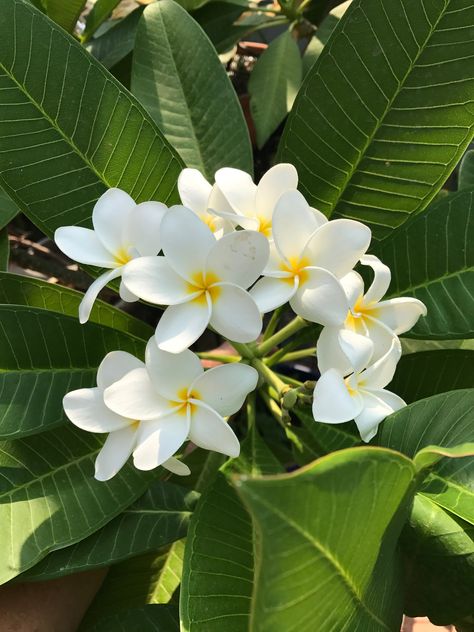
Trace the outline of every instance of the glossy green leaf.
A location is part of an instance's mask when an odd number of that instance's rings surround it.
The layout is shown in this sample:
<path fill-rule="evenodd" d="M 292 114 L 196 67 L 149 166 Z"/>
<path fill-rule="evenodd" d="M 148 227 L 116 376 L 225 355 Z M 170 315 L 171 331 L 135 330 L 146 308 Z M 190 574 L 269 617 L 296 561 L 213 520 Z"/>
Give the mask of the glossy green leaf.
<path fill-rule="evenodd" d="M 98 531 L 74 545 L 53 552 L 24 575 L 24 579 L 44 580 L 105 566 L 163 547 L 185 536 L 192 511 L 198 497 L 196 493 L 165 482 L 156 482 L 140 499 Z"/>
<path fill-rule="evenodd" d="M 402 533 L 401 542 L 405 560 L 405 612 L 410 616 L 427 616 L 437 625 L 448 625 L 472 613 L 472 596 L 474 592 L 474 527 L 448 512 L 421 495 L 416 495 L 410 518 Z"/>
<path fill-rule="evenodd" d="M 388 296 L 413 296 L 419 299 L 426 305 L 428 312 L 426 317 L 420 318 L 414 328 L 404 336 L 427 339 L 470 338 L 474 336 L 474 192 L 462 191 L 435 203 L 405 226 L 401 227 L 379 245 L 374 251 L 391 270 L 392 278 Z"/>
<path fill-rule="evenodd" d="M 348 0 L 333 9 L 323 20 L 311 39 L 309 44 L 306 49 L 303 58 L 303 68 L 304 76 L 308 72 L 320 55 L 324 47 L 328 41 L 339 21 L 349 6 L 352 0 Z"/>
<path fill-rule="evenodd" d="M 50 236 L 59 225 L 88 224 L 94 203 L 107 187 L 117 186 L 127 191 L 138 201 L 157 199 L 163 202 L 176 201 L 175 186 L 181 164 L 179 159 L 149 116 L 135 99 L 73 39 L 32 6 L 22 0 L 10 0 L 3 5 L 0 26 L 0 101 L 4 118 L 0 123 L 0 175 L 7 192 L 34 223 Z"/>
<path fill-rule="evenodd" d="M 122 0 L 97 0 L 94 4 L 86 19 L 86 25 L 81 37 L 82 43 L 86 42 L 90 39 L 105 20 L 109 17 L 112 12 L 120 2 Z"/>
<path fill-rule="evenodd" d="M 252 28 L 248 26 L 239 24 L 239 19 L 245 8 L 236 5 L 224 2 L 211 2 L 192 13 L 193 17 L 205 32 L 215 47 L 218 53 L 223 53 L 229 50 L 244 36 L 251 32 Z"/>
<path fill-rule="evenodd" d="M 331 454 L 292 474 L 256 479 L 242 478 L 236 482 L 237 489 L 251 513 L 259 534 L 256 544 L 257 573 L 253 590 L 251 630 L 279 632 L 325 630 L 377 632 L 399 630 L 402 618 L 401 579 L 397 553 L 398 536 L 411 504 L 415 471 L 412 463 L 403 455 L 383 449 L 366 447 L 345 450 Z"/>
<path fill-rule="evenodd" d="M 381 424 L 378 440 L 379 444 L 399 451 L 411 457 L 427 446 L 440 446 L 446 448 L 451 448 L 474 441 L 474 389 L 465 389 L 437 395 L 414 403 L 393 414 Z M 474 525 L 474 456 L 454 459 L 444 458 L 436 464 L 419 489 L 419 493 L 468 522 Z"/>
<path fill-rule="evenodd" d="M 447 349 L 436 351 L 428 351 L 410 354 L 403 356 L 398 364 L 394 378 L 388 388 L 399 395 L 408 403 L 413 402 L 440 393 L 457 389 L 470 388 L 474 383 L 474 350 Z"/>
<path fill-rule="evenodd" d="M 258 147 L 261 148 L 290 111 L 301 83 L 302 75 L 302 64 L 300 52 L 296 42 L 288 29 L 270 43 L 257 62 L 250 76 L 248 87 L 250 96 L 251 111 L 256 130 Z"/>
<path fill-rule="evenodd" d="M 6 226 L 19 212 L 18 208 L 11 198 L 4 192 L 0 185 L 0 229 Z"/>
<path fill-rule="evenodd" d="M 0 229 L 0 271 L 7 270 L 8 268 L 9 256 L 10 252 L 8 234 L 8 228 Z"/>
<path fill-rule="evenodd" d="M 51 19 L 68 32 L 73 32 L 80 15 L 86 4 L 86 0 L 44 0 L 44 4 L 48 17 Z"/>
<path fill-rule="evenodd" d="M 0 437 L 17 437 L 40 432 L 63 423 L 65 419 L 61 401 L 67 391 L 95 385 L 97 367 L 109 351 L 122 349 L 140 357 L 144 354 L 145 342 L 128 334 L 93 323 L 84 326 L 76 319 L 46 310 L 15 305 L 1 305 L 0 310 L 0 383 Z"/>
<path fill-rule="evenodd" d="M 415 339 L 401 338 L 403 354 L 410 354 L 428 351 L 447 350 L 451 349 L 474 350 L 474 339 L 469 339 L 465 340 L 461 339 L 441 340 L 419 340 Z"/>
<path fill-rule="evenodd" d="M 406 0 L 354 0 L 316 63 L 306 77 L 288 120 L 280 145 L 279 160 L 293 163 L 298 169 L 301 189 L 311 204 L 333 218 L 348 217 L 363 221 L 371 227 L 376 238 L 383 238 L 431 202 L 459 160 L 474 134 L 474 74 L 468 61 L 474 54 L 474 43 L 462 36 L 474 27 L 474 7 L 469 0 L 426 0 L 422 2 Z"/>
<path fill-rule="evenodd" d="M 70 424 L 63 428 L 24 439 L 0 442 L 0 534 L 2 545 L 0 556 L 0 584 L 5 582 L 31 567 L 52 551 L 75 543 L 87 537 L 107 523 L 143 494 L 156 472 L 148 473 L 140 472 L 130 465 L 125 466 L 111 481 L 105 483 L 94 480 L 94 463 L 104 439 L 76 429 Z"/>
<path fill-rule="evenodd" d="M 139 21 L 145 7 L 139 7 L 110 28 L 103 34 L 94 38 L 85 45 L 86 50 L 105 66 L 106 68 L 110 69 L 121 61 L 134 50 L 136 33 Z"/>
<path fill-rule="evenodd" d="M 98 621 L 91 626 L 81 625 L 79 632 L 142 632 L 146 631 L 161 632 L 179 632 L 179 616 L 178 609 L 174 606 L 152 605 L 148 605 L 141 608 L 131 609 L 127 611 L 111 615 Z"/>
<path fill-rule="evenodd" d="M 458 189 L 474 189 L 474 150 L 468 150 L 464 156 L 460 164 L 459 170 L 458 181 Z"/>
<path fill-rule="evenodd" d="M 170 0 L 163 0 L 147 7 L 141 19 L 137 34 L 132 77 L 132 90 L 146 108 L 171 144 L 177 149 L 186 165 L 200 170 L 211 182 L 216 171 L 223 166 L 236 167 L 253 174 L 252 154 L 246 124 L 234 89 L 210 41 L 202 30 L 183 8 Z"/>

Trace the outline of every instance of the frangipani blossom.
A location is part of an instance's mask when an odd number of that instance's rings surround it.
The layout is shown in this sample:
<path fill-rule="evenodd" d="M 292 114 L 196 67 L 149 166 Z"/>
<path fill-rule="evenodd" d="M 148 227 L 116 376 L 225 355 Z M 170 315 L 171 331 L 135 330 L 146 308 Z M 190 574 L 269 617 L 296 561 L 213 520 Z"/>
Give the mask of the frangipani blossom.
<path fill-rule="evenodd" d="M 234 229 L 234 224 L 214 213 L 213 209 L 225 213 L 229 213 L 233 214 L 233 210 L 220 191 L 216 184 L 211 185 L 197 169 L 189 168 L 185 168 L 181 172 L 178 178 L 178 189 L 182 204 L 194 212 L 210 229 L 214 234 L 216 239 L 220 239 L 225 233 L 230 232 Z"/>
<path fill-rule="evenodd" d="M 344 373 L 350 369 L 350 364 L 339 343 L 339 332 L 345 329 L 361 335 L 352 338 L 356 345 L 366 336 L 374 343 L 372 363 L 386 354 L 392 345 L 394 337 L 407 331 L 412 328 L 420 316 L 425 316 L 427 312 L 425 305 L 419 299 L 404 297 L 381 301 L 389 286 L 391 278 L 390 269 L 373 255 L 366 255 L 361 258 L 361 263 L 372 268 L 374 272 L 374 279 L 364 296 L 364 284 L 360 275 L 354 270 L 341 279 L 350 306 L 342 327 L 325 327 L 321 333 L 317 346 L 318 363 L 321 373 L 330 368 L 336 368 Z"/>
<path fill-rule="evenodd" d="M 347 377 L 335 368 L 331 368 L 322 373 L 314 388 L 313 415 L 316 421 L 334 424 L 343 423 L 354 419 L 363 441 L 368 442 L 376 435 L 379 423 L 387 416 L 406 405 L 400 397 L 384 388 L 392 380 L 401 352 L 400 346 L 395 339 L 387 353 L 374 363 L 370 364 L 374 344 L 366 337 L 343 329 L 340 333 L 340 344 L 351 359 L 353 370 Z M 362 339 L 357 343 L 352 339 L 357 336 Z"/>
<path fill-rule="evenodd" d="M 290 164 L 282 163 L 274 166 L 264 174 L 257 186 L 248 173 L 234 168 L 222 168 L 215 173 L 215 183 L 230 207 L 230 212 L 220 207 L 220 197 L 209 202 L 210 208 L 218 215 L 246 229 L 258 231 L 270 238 L 272 234 L 272 227 L 273 213 L 278 200 L 285 191 L 297 189 L 298 177 L 295 167 Z"/>
<path fill-rule="evenodd" d="M 252 367 L 238 363 L 219 366 L 204 372 L 198 357 L 188 349 L 178 354 L 172 354 L 162 351 L 150 339 L 146 352 L 146 367 L 133 370 L 105 391 L 105 402 L 110 409 L 120 415 L 152 420 L 145 427 L 138 447 L 134 453 L 134 463 L 138 468 L 148 470 L 166 462 L 180 447 L 188 439 L 198 446 L 234 457 L 238 456 L 240 449 L 239 441 L 224 418 L 238 411 L 249 393 L 255 389 L 259 375 Z"/>
<path fill-rule="evenodd" d="M 368 248 L 372 234 L 367 227 L 357 221 L 340 219 L 328 222 L 322 213 L 310 207 L 299 191 L 288 191 L 281 196 L 277 202 L 273 218 L 273 242 L 270 253 L 270 260 L 263 273 L 265 277 L 257 282 L 250 292 L 263 314 L 289 301 L 294 312 L 307 320 L 325 325 L 342 325 L 348 311 L 348 301 L 343 288 L 338 280 L 349 272 Z"/>
<path fill-rule="evenodd" d="M 104 402 L 104 391 L 131 371 L 144 369 L 144 363 L 128 353 L 120 351 L 116 351 L 108 354 L 100 364 L 97 375 L 97 387 L 80 389 L 67 393 L 63 400 L 63 404 L 66 414 L 72 423 L 83 430 L 98 433 L 109 433 L 107 438 L 95 461 L 95 479 L 102 481 L 109 480 L 121 469 L 131 455 L 137 448 L 142 440 L 143 432 L 146 426 L 153 426 L 153 420 L 141 422 L 137 416 L 132 417 L 120 415 L 109 409 Z M 177 475 L 187 475 L 191 472 L 188 467 L 177 459 L 171 457 L 160 464 L 164 467 Z M 136 467 L 141 468 L 139 462 Z"/>
<path fill-rule="evenodd" d="M 76 226 L 61 227 L 56 230 L 54 238 L 57 245 L 68 257 L 80 263 L 111 269 L 95 280 L 88 289 L 79 307 L 79 318 L 81 323 L 87 322 L 94 302 L 101 290 L 112 280 L 121 276 L 128 262 L 137 257 L 153 255 L 157 255 L 161 248 L 160 241 L 160 223 L 168 209 L 165 205 L 155 201 L 145 202 L 137 205 L 128 194 L 118 188 L 111 188 L 100 197 L 94 207 L 92 217 L 94 230 Z M 131 293 L 122 281 L 120 288 L 120 295 L 123 301 L 132 302 L 139 298 Z"/>
<path fill-rule="evenodd" d="M 267 239 L 262 235 L 254 231 L 243 230 L 230 233 L 217 240 L 209 228 L 190 210 L 176 205 L 165 216 L 161 225 L 161 238 L 164 257 L 144 257 L 130 262 L 124 272 L 124 281 L 129 289 L 141 298 L 155 304 L 169 305 L 157 325 L 155 338 L 159 348 L 172 353 L 179 353 L 196 341 L 209 324 L 220 334 L 235 342 L 251 342 L 257 338 L 262 328 L 262 319 L 259 309 L 245 288 L 253 284 L 260 275 L 268 259 L 269 247 Z"/>

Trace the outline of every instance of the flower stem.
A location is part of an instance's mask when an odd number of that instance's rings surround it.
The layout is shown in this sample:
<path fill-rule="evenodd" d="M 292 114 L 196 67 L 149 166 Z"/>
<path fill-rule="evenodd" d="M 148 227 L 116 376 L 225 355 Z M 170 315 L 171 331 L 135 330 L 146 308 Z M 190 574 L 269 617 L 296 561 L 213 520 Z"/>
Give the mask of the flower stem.
<path fill-rule="evenodd" d="M 281 306 L 276 308 L 273 313 L 263 335 L 263 341 L 267 340 L 271 336 L 273 335 L 280 319 L 283 312 L 285 306 Z"/>
<path fill-rule="evenodd" d="M 316 352 L 316 347 L 309 348 L 288 352 L 279 357 L 276 361 L 283 362 L 295 360 L 303 358 L 308 357 L 314 356 Z M 274 363 L 271 356 L 266 363 L 268 366 L 272 366 Z"/>
<path fill-rule="evenodd" d="M 281 342 L 282 342 L 307 325 L 306 321 L 298 316 L 291 321 L 291 322 L 257 346 L 256 352 L 260 357 L 265 355 Z"/>
<path fill-rule="evenodd" d="M 240 354 L 242 358 L 244 358 L 248 360 L 252 360 L 255 356 L 255 354 L 248 344 L 233 342 L 235 341 L 229 341 L 236 351 Z"/>
<path fill-rule="evenodd" d="M 227 354 L 216 354 L 208 352 L 197 352 L 200 359 L 210 360 L 223 363 L 231 363 L 240 361 L 241 357 L 237 355 Z"/>
<path fill-rule="evenodd" d="M 249 433 L 255 430 L 256 426 L 256 395 L 255 391 L 248 396 L 246 409 L 248 426 L 248 431 Z"/>
<path fill-rule="evenodd" d="M 281 408 L 278 405 L 265 391 L 260 391 L 260 394 L 267 407 L 269 411 L 276 420 L 283 428 L 286 432 L 286 427 L 283 421 Z"/>
<path fill-rule="evenodd" d="M 251 362 L 252 366 L 257 370 L 265 382 L 265 383 L 274 388 L 279 397 L 287 388 L 287 384 L 282 380 L 261 360 L 255 357 Z"/>

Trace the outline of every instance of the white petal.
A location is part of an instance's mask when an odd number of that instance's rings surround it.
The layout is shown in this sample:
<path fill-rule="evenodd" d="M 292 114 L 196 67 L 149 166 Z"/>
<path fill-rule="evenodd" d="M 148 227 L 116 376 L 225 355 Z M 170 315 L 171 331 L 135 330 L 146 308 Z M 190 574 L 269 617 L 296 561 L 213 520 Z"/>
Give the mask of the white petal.
<path fill-rule="evenodd" d="M 191 474 L 191 471 L 187 465 L 178 459 L 173 457 L 171 457 L 161 464 L 163 468 L 167 469 L 174 474 L 180 476 L 186 476 Z"/>
<path fill-rule="evenodd" d="M 237 217 L 235 212 L 230 204 L 225 197 L 222 192 L 216 184 L 213 185 L 208 201 L 208 208 L 220 216 L 221 213 L 225 214 L 229 214 L 235 218 Z"/>
<path fill-rule="evenodd" d="M 97 266 L 105 268 L 114 268 L 118 265 L 112 254 L 103 245 L 93 230 L 76 226 L 67 226 L 56 229 L 54 239 L 59 249 L 71 259 L 80 263 Z"/>
<path fill-rule="evenodd" d="M 97 457 L 95 464 L 95 478 L 100 481 L 106 481 L 113 477 L 123 466 L 131 455 L 136 443 L 137 431 L 135 427 L 128 425 L 127 427 L 109 434 L 102 448 Z"/>
<path fill-rule="evenodd" d="M 81 324 L 87 323 L 94 303 L 99 293 L 108 283 L 122 274 L 122 267 L 110 270 L 98 277 L 89 287 L 84 296 L 79 306 L 79 320 Z"/>
<path fill-rule="evenodd" d="M 425 305 L 416 298 L 402 297 L 383 301 L 377 304 L 371 314 L 373 317 L 381 321 L 398 335 L 407 331 L 415 325 L 420 316 L 426 316 L 427 311 Z"/>
<path fill-rule="evenodd" d="M 133 199 L 125 192 L 117 188 L 111 188 L 104 193 L 98 200 L 95 205 L 92 214 L 92 219 L 93 225 L 98 237 L 105 247 L 112 253 L 116 253 L 122 250 L 124 245 L 128 245 L 124 239 L 129 215 L 136 205 Z"/>
<path fill-rule="evenodd" d="M 220 281 L 231 282 L 245 289 L 254 283 L 261 274 L 269 259 L 269 248 L 268 239 L 260 233 L 254 231 L 240 230 L 226 235 L 216 242 L 210 251 L 206 263 L 206 273 L 213 273 Z"/>
<path fill-rule="evenodd" d="M 296 169 L 293 165 L 285 163 L 280 163 L 268 170 L 261 179 L 258 185 L 256 195 L 256 207 L 257 215 L 271 221 L 275 206 L 282 194 L 289 190 L 296 190 L 298 183 L 298 177 Z"/>
<path fill-rule="evenodd" d="M 325 223 L 320 216 L 326 219 L 319 211 L 315 211 L 310 207 L 302 194 L 296 190 L 291 190 L 284 193 L 279 199 L 276 205 L 273 217 L 273 237 L 276 245 L 282 257 L 290 262 L 300 258 L 307 243 L 314 232 L 317 229 Z"/>
<path fill-rule="evenodd" d="M 237 286 L 227 283 L 223 283 L 212 286 L 219 289 L 218 297 L 213 298 L 212 311 L 210 322 L 211 326 L 219 333 L 231 341 L 247 343 L 256 340 L 261 332 L 262 326 L 262 318 L 259 310 L 255 302 L 248 292 Z"/>
<path fill-rule="evenodd" d="M 197 215 L 187 208 L 180 206 L 173 206 L 163 219 L 161 225 L 161 239 L 163 252 L 173 270 L 192 283 L 195 278 L 195 274 L 203 273 L 207 257 L 216 240 L 211 230 Z"/>
<path fill-rule="evenodd" d="M 184 168 L 179 175 L 177 185 L 182 204 L 186 207 L 198 213 L 205 213 L 208 207 L 208 201 L 211 193 L 212 187 L 202 174 L 197 169 L 189 168 Z"/>
<path fill-rule="evenodd" d="M 132 260 L 124 266 L 122 277 L 124 283 L 129 291 L 139 297 L 152 303 L 165 305 L 178 303 L 189 300 L 193 296 L 190 292 L 189 285 L 185 279 L 175 272 L 169 264 L 166 257 L 142 257 Z"/>
<path fill-rule="evenodd" d="M 270 249 L 268 262 L 263 271 L 262 274 L 266 276 L 285 278 L 292 276 L 287 269 L 287 264 L 277 249 L 273 240 L 269 244 Z"/>
<path fill-rule="evenodd" d="M 223 417 L 236 413 L 242 406 L 247 395 L 256 388 L 258 380 L 258 372 L 252 367 L 239 363 L 234 363 L 215 367 L 204 372 L 192 384 L 190 389 L 194 397 L 200 399 Z"/>
<path fill-rule="evenodd" d="M 346 295 L 341 285 L 335 276 L 328 271 L 320 268 L 309 267 L 304 269 L 304 275 L 300 275 L 300 285 L 295 294 L 289 302 L 295 313 L 305 319 L 327 326 L 341 325 L 345 321 L 348 311 L 348 304 Z"/>
<path fill-rule="evenodd" d="M 235 434 L 228 424 L 217 412 L 202 402 L 197 400 L 190 400 L 193 405 L 189 433 L 189 438 L 196 446 L 209 450 L 216 451 L 231 457 L 237 457 L 240 452 L 240 444 Z"/>
<path fill-rule="evenodd" d="M 340 282 L 343 287 L 347 297 L 349 305 L 352 310 L 357 300 L 363 296 L 364 290 L 364 283 L 362 277 L 356 271 L 351 271 L 340 279 Z"/>
<path fill-rule="evenodd" d="M 372 358 L 372 362 L 375 362 L 387 353 L 391 347 L 393 342 L 397 337 L 384 323 L 379 320 L 374 319 L 367 315 L 359 321 L 364 323 L 368 334 L 374 345 L 374 350 Z"/>
<path fill-rule="evenodd" d="M 371 267 L 374 273 L 374 277 L 372 283 L 367 292 L 364 298 L 364 304 L 368 305 L 371 303 L 380 301 L 387 291 L 391 280 L 391 272 L 388 266 L 384 265 L 375 255 L 364 255 L 359 262 L 363 265 Z"/>
<path fill-rule="evenodd" d="M 188 350 L 176 354 L 163 351 L 158 348 L 153 337 L 148 343 L 146 351 L 146 365 L 151 378 L 156 389 L 163 397 L 175 401 L 183 399 L 183 390 L 186 394 L 190 386 L 203 372 L 201 363 L 197 355 Z"/>
<path fill-rule="evenodd" d="M 150 378 L 148 372 L 145 368 L 137 368 L 128 373 L 121 379 L 104 390 L 104 400 L 107 406 L 113 411 L 130 419 L 137 420 L 150 420 L 169 413 L 170 409 L 174 408 L 170 402 L 159 395 Z"/>
<path fill-rule="evenodd" d="M 125 235 L 126 240 L 134 250 L 138 252 L 140 256 L 155 256 L 160 252 L 161 248 L 160 230 L 161 222 L 168 210 L 165 204 L 154 201 L 149 201 L 136 205 L 128 216 Z"/>
<path fill-rule="evenodd" d="M 330 369 L 321 375 L 316 384 L 312 409 L 313 413 L 314 419 L 325 423 L 342 423 L 355 418 L 362 411 L 362 400 L 358 393 L 351 395 L 346 386 L 342 375 L 336 369 Z"/>
<path fill-rule="evenodd" d="M 215 173 L 215 181 L 227 201 L 235 212 L 244 216 L 255 216 L 255 208 L 257 187 L 248 173 L 234 168 L 222 168 Z"/>
<path fill-rule="evenodd" d="M 338 337 L 340 346 L 343 352 L 347 357 L 354 372 L 359 372 L 367 367 L 373 354 L 374 346 L 373 342 L 367 337 L 346 329 L 340 329 Z"/>
<path fill-rule="evenodd" d="M 318 339 L 316 356 L 319 370 L 321 374 L 332 368 L 338 370 L 342 375 L 346 375 L 352 372 L 352 368 L 347 357 L 342 350 L 339 341 L 339 333 L 341 329 L 338 327 L 324 327 Z"/>
<path fill-rule="evenodd" d="M 103 390 L 126 375 L 129 372 L 137 368 L 144 368 L 144 363 L 128 352 L 120 351 L 114 351 L 107 354 L 102 361 L 98 369 L 97 376 L 97 385 Z"/>
<path fill-rule="evenodd" d="M 261 313 L 266 313 L 284 304 L 292 298 L 298 287 L 298 276 L 293 277 L 281 278 L 265 277 L 259 280 L 249 292 L 252 297 L 255 301 Z"/>
<path fill-rule="evenodd" d="M 339 278 L 349 273 L 366 251 L 370 243 L 371 237 L 371 232 L 369 228 L 357 221 L 345 219 L 329 221 L 318 229 L 308 243 L 303 254 L 311 260 L 311 265 L 327 269 Z"/>
<path fill-rule="evenodd" d="M 406 405 L 401 398 L 394 394 L 384 390 L 379 390 L 371 392 L 363 392 L 362 395 L 364 407 L 361 413 L 354 419 L 359 430 L 361 437 L 364 442 L 368 442 L 376 435 L 379 423 L 392 413 Z"/>
<path fill-rule="evenodd" d="M 130 291 L 129 291 L 124 282 L 123 278 L 120 283 L 119 290 L 119 294 L 121 299 L 126 302 L 137 302 L 140 298 L 134 294 Z"/>
<path fill-rule="evenodd" d="M 104 402 L 103 393 L 101 389 L 97 388 L 87 388 L 73 391 L 65 395 L 63 399 L 63 406 L 67 416 L 73 424 L 82 429 L 91 432 L 110 432 L 118 430 L 130 424 L 130 420 L 116 414 L 107 408 Z"/>
<path fill-rule="evenodd" d="M 189 430 L 189 415 L 181 411 L 178 413 L 174 413 L 157 420 L 143 422 L 140 426 L 137 441 L 137 447 L 133 454 L 135 467 L 141 470 L 151 470 L 168 461 L 176 452 L 186 440 Z"/>
<path fill-rule="evenodd" d="M 360 375 L 360 379 L 363 380 L 363 388 L 372 389 L 381 389 L 391 382 L 395 372 L 397 364 L 401 356 L 401 345 L 398 339 L 394 338 L 391 346 L 389 350 L 385 355 L 370 366 Z"/>
<path fill-rule="evenodd" d="M 165 310 L 160 319 L 157 326 L 155 336 L 157 345 L 161 350 L 173 353 L 179 353 L 183 351 L 193 344 L 202 334 L 208 326 L 211 315 L 212 305 L 208 293 L 203 293 L 199 298 L 177 305 L 171 305 Z"/>

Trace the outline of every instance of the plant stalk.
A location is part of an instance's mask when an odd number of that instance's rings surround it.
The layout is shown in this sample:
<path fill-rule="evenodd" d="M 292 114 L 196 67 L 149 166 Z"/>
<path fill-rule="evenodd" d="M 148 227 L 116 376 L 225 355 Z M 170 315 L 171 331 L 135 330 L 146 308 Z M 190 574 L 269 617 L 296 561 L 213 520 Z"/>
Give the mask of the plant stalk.
<path fill-rule="evenodd" d="M 259 345 L 258 345 L 256 350 L 259 357 L 266 355 L 269 352 L 276 346 L 307 325 L 306 321 L 298 316 L 291 321 L 291 322 Z"/>

